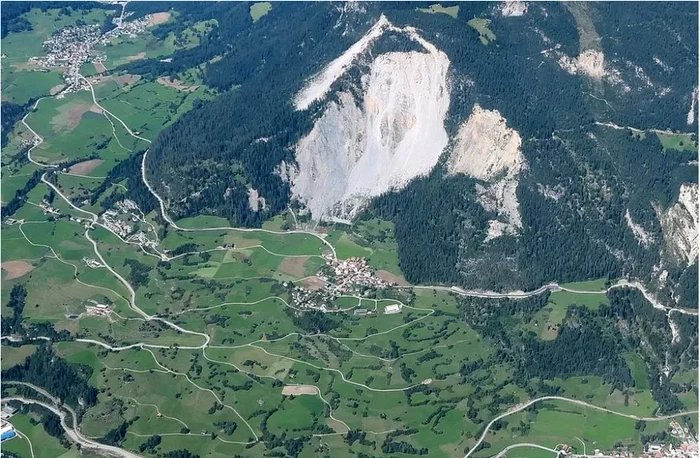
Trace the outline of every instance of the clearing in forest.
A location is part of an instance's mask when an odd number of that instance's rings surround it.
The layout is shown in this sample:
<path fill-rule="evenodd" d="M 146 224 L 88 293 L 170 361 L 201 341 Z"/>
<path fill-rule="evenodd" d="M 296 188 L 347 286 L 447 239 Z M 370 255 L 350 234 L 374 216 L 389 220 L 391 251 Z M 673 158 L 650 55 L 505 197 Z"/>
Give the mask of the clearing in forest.
<path fill-rule="evenodd" d="M 262 17 L 269 13 L 272 8 L 271 2 L 258 2 L 251 5 L 250 10 L 250 15 L 254 22 L 256 22 Z"/>
<path fill-rule="evenodd" d="M 116 83 L 120 86 L 126 86 L 134 83 L 139 81 L 141 79 L 141 75 L 125 74 L 123 75 L 117 76 L 113 78 Z"/>
<path fill-rule="evenodd" d="M 481 18 L 474 18 L 468 21 L 468 25 L 478 32 L 480 41 L 485 45 L 487 45 L 491 42 L 496 40 L 496 36 L 494 32 L 489 28 L 491 22 L 489 19 Z"/>
<path fill-rule="evenodd" d="M 659 139 L 664 149 L 672 149 L 680 151 L 698 152 L 698 142 L 692 139 L 692 134 L 677 133 L 679 134 L 671 133 L 666 133 L 656 132 Z"/>
<path fill-rule="evenodd" d="M 448 7 L 444 7 L 440 3 L 436 4 L 432 4 L 427 8 L 417 8 L 417 10 L 424 13 L 433 14 L 446 14 L 454 18 L 458 18 L 459 6 L 457 5 Z"/>
<path fill-rule="evenodd" d="M 136 60 L 145 59 L 146 57 L 146 53 L 144 52 L 139 52 L 138 54 L 134 55 L 127 56 L 123 59 L 126 61 L 132 61 Z"/>
<path fill-rule="evenodd" d="M 185 85 L 181 80 L 164 77 L 159 77 L 157 80 L 158 83 L 163 85 L 167 87 L 173 88 L 179 91 L 187 91 L 191 92 L 196 91 L 199 87 L 199 85 L 195 85 L 191 86 Z"/>
<path fill-rule="evenodd" d="M 159 12 L 161 13 L 156 13 L 152 14 L 149 18 L 148 27 L 150 27 L 162 24 L 167 22 L 170 18 L 170 13 L 168 12 Z"/>

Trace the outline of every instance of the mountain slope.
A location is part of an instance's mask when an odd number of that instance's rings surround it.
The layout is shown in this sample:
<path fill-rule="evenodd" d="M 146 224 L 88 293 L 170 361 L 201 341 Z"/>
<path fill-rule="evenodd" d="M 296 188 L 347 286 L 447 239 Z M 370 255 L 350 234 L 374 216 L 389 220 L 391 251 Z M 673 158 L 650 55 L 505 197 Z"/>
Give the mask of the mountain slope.
<path fill-rule="evenodd" d="M 694 307 L 692 271 L 697 265 L 696 221 L 688 210 L 688 189 L 697 188 L 697 103 L 697 9 L 682 3 L 644 5 L 590 4 L 461 4 L 457 15 L 420 13 L 414 4 L 357 4 L 281 5 L 248 29 L 225 32 L 233 48 L 220 59 L 204 64 L 204 82 L 225 92 L 215 100 L 193 110 L 156 141 L 148 159 L 156 184 L 177 217 L 203 213 L 225 216 L 235 224 L 256 225 L 291 206 L 308 209 L 313 220 L 351 222 L 370 214 L 394 221 L 402 270 L 409 281 L 455 283 L 474 288 L 530 289 L 551 281 L 563 282 L 602 277 L 640 279 L 657 289 L 662 299 Z M 253 211 L 249 205 L 249 189 L 255 189 L 266 205 Z"/>
<path fill-rule="evenodd" d="M 298 170 L 291 179 L 293 195 L 306 205 L 314 218 L 339 221 L 350 223 L 370 199 L 391 190 L 402 189 L 411 179 L 427 174 L 435 165 L 447 142 L 444 120 L 449 104 L 449 90 L 447 86 L 448 57 L 424 40 L 412 29 L 397 29 L 382 16 L 366 35 L 338 59 L 332 62 L 322 74 L 320 82 L 312 80 L 308 87 L 297 96 L 297 109 L 308 105 L 309 93 L 318 94 L 325 92 L 322 87 L 330 84 L 326 75 L 360 45 L 376 39 L 386 29 L 396 31 L 421 45 L 422 51 L 390 52 L 381 54 L 371 61 L 356 88 L 364 97 L 357 104 L 351 92 L 345 90 L 334 94 L 338 101 L 330 101 L 314 128 L 296 144 L 295 154 Z"/>

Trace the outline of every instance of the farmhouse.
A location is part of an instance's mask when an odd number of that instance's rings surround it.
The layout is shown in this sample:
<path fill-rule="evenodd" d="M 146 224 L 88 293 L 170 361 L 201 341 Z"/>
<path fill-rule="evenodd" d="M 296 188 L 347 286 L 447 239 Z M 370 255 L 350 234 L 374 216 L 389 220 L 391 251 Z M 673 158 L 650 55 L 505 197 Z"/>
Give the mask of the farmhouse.
<path fill-rule="evenodd" d="M 0 417 L 4 420 L 5 420 L 13 416 L 16 411 L 16 409 L 12 407 L 8 404 L 5 404 L 2 408 L 0 412 Z"/>
<path fill-rule="evenodd" d="M 10 439 L 16 436 L 16 433 L 13 427 L 10 423 L 2 421 L 1 423 L 0 421 L 0 441 L 4 441 L 8 439 Z"/>

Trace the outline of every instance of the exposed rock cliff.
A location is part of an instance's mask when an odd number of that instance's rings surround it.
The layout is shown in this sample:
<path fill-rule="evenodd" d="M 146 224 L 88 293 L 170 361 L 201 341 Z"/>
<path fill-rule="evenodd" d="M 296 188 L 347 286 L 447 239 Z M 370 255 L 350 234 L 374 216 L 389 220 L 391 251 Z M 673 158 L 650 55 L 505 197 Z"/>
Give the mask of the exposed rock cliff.
<path fill-rule="evenodd" d="M 518 179 L 524 160 L 520 150 L 521 144 L 520 134 L 507 126 L 506 121 L 498 111 L 484 109 L 477 104 L 466 122 L 461 125 L 449 162 L 449 172 L 454 173 L 463 173 L 487 182 L 487 185 L 477 185 L 479 200 L 486 210 L 498 212 L 500 219 L 491 221 L 487 241 L 505 234 L 515 234 L 522 225 L 516 193 Z"/>
<path fill-rule="evenodd" d="M 685 266 L 693 265 L 698 259 L 698 183 L 689 183 L 681 185 L 678 202 L 664 212 L 661 216 L 664 244 L 663 251 L 664 257 Z"/>
<path fill-rule="evenodd" d="M 349 91 L 336 94 L 336 100 L 329 102 L 323 114 L 316 122 L 311 132 L 299 141 L 295 149 L 298 168 L 291 178 L 293 195 L 309 208 L 314 218 L 347 222 L 351 220 L 371 198 L 391 190 L 400 189 L 414 178 L 428 173 L 435 165 L 448 140 L 443 124 L 450 102 L 447 78 L 449 60 L 445 54 L 423 39 L 412 28 L 398 29 L 383 18 L 354 46 L 351 54 L 364 47 L 385 30 L 399 31 L 422 46 L 425 52 L 392 52 L 378 55 L 369 65 L 368 73 L 362 76 L 359 90 L 363 96 L 359 102 Z M 344 57 L 335 60 L 297 96 L 297 107 L 301 108 L 322 96 L 339 73 L 335 68 L 351 59 Z"/>

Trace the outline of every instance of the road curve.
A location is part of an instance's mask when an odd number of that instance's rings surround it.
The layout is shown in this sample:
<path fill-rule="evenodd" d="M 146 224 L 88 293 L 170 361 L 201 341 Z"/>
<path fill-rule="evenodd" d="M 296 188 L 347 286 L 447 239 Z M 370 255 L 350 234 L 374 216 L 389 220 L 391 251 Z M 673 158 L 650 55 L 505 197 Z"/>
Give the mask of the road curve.
<path fill-rule="evenodd" d="M 141 456 L 117 447 L 101 444 L 86 437 L 81 434 L 77 423 L 77 414 L 70 406 L 64 403 L 47 391 L 37 386 L 30 383 L 18 381 L 2 381 L 3 384 L 14 385 L 20 385 L 28 387 L 51 401 L 51 404 L 36 400 L 18 396 L 3 398 L 3 401 L 16 400 L 26 403 L 32 403 L 41 405 L 57 414 L 60 418 L 62 427 L 73 441 L 82 444 L 83 447 L 95 449 L 104 452 L 109 455 L 124 458 L 142 458 Z M 69 412 L 72 418 L 72 427 L 67 424 L 66 419 L 66 412 L 60 409 L 62 408 Z"/>
<path fill-rule="evenodd" d="M 543 396 L 515 406 L 507 411 L 491 420 L 486 426 L 483 432 L 475 444 L 464 456 L 464 458 L 469 458 L 484 440 L 493 424 L 501 419 L 523 410 L 532 405 L 541 401 L 554 400 L 568 402 L 582 406 L 602 411 L 619 416 L 635 420 L 650 421 L 661 421 L 670 419 L 681 416 L 692 414 L 697 414 L 698 410 L 683 412 L 669 415 L 654 417 L 641 417 L 634 415 L 621 413 L 602 407 L 590 404 L 579 400 L 557 396 Z"/>
<path fill-rule="evenodd" d="M 27 404 L 34 404 L 39 405 L 53 412 L 60 418 L 61 426 L 72 441 L 81 444 L 82 450 L 95 450 L 105 455 L 123 458 L 143 458 L 140 456 L 117 447 L 101 444 L 85 437 L 75 429 L 70 427 L 65 421 L 66 413 L 58 408 L 54 406 L 44 402 L 18 396 L 11 396 L 3 399 L 3 401 L 18 401 Z"/>
<path fill-rule="evenodd" d="M 504 457 L 509 450 L 517 448 L 529 447 L 530 448 L 535 448 L 547 451 L 557 454 L 559 453 L 554 449 L 537 444 L 533 443 L 519 443 L 508 446 L 498 453 L 494 458 L 500 458 Z"/>
<path fill-rule="evenodd" d="M 146 171 L 146 159 L 148 151 L 143 154 L 141 171 L 142 181 L 156 199 L 158 201 L 162 217 L 175 229 L 185 232 L 210 231 L 231 230 L 241 232 L 261 232 L 279 235 L 297 234 L 306 234 L 317 238 L 329 248 L 333 254 L 333 257 L 337 259 L 337 254 L 334 246 L 316 232 L 301 230 L 278 231 L 259 228 L 243 228 L 227 226 L 217 227 L 195 228 L 184 228 L 177 225 L 169 216 L 163 200 L 157 193 L 147 180 Z"/>

